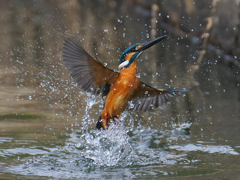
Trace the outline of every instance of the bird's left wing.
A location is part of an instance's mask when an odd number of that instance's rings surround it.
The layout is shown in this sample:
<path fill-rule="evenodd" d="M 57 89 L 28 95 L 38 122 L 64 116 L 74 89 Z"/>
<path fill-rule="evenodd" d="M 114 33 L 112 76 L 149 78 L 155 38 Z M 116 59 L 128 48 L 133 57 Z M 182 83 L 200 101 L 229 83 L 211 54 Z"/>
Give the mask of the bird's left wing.
<path fill-rule="evenodd" d="M 165 103 L 169 101 L 173 97 L 189 91 L 192 89 L 180 90 L 172 89 L 174 90 L 159 89 L 153 88 L 146 84 L 141 82 L 133 95 L 132 100 L 131 100 L 126 108 L 126 110 L 130 110 L 145 111 L 143 112 L 148 111 L 153 107 L 157 108 L 157 107 L 161 106 Z"/>
<path fill-rule="evenodd" d="M 116 81 L 119 75 L 119 73 L 111 70 L 107 68 L 101 63 L 93 58 L 85 51 L 77 40 L 73 39 L 68 39 L 64 41 L 63 50 L 63 60 L 65 64 L 66 67 L 68 67 L 72 77 L 77 83 L 78 86 L 81 86 L 82 89 L 96 95 L 100 94 L 102 91 L 102 95 L 105 96 L 109 92 L 111 85 L 112 84 Z"/>

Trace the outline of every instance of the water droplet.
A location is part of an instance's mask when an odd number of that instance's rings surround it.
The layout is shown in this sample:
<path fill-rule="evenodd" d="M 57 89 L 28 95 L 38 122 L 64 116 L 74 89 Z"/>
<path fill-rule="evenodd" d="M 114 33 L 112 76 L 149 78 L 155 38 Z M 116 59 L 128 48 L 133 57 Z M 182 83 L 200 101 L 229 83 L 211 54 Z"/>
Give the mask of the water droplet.
<path fill-rule="evenodd" d="M 139 74 L 134 75 L 138 78 L 142 77 L 139 75 L 141 74 Z"/>

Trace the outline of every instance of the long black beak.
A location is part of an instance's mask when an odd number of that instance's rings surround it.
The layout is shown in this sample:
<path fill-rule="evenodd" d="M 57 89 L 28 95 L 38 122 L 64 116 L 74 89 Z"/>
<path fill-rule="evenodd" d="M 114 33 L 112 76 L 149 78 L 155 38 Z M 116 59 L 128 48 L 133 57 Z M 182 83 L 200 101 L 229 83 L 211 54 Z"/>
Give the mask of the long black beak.
<path fill-rule="evenodd" d="M 140 45 L 143 46 L 136 51 L 141 52 L 149 48 L 155 44 L 159 42 L 169 36 L 165 35 L 160 37 L 159 37 L 149 41 Z"/>

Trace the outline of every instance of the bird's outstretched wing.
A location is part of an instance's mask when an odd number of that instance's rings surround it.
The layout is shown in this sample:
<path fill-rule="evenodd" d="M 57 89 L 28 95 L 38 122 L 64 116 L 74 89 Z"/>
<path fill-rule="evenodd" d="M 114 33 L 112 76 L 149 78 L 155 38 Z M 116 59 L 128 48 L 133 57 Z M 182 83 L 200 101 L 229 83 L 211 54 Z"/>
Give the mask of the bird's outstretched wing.
<path fill-rule="evenodd" d="M 159 89 L 153 88 L 146 84 L 141 82 L 138 87 L 136 91 L 133 95 L 133 97 L 126 108 L 126 110 L 131 110 L 144 111 L 148 111 L 152 108 L 150 107 L 156 107 L 156 108 L 163 105 L 163 104 L 167 102 L 173 97 L 189 91 L 192 89 L 180 90 L 172 89 L 174 90 Z"/>
<path fill-rule="evenodd" d="M 70 72 L 71 72 L 71 76 L 83 90 L 90 92 L 95 95 L 102 93 L 103 96 L 107 95 L 110 89 L 111 84 L 115 82 L 117 79 L 119 75 L 119 73 L 111 70 L 107 68 L 101 63 L 93 58 L 83 49 L 78 41 L 73 39 L 68 39 L 64 41 L 63 50 L 63 60 L 65 64 L 66 67 L 68 67 Z"/>

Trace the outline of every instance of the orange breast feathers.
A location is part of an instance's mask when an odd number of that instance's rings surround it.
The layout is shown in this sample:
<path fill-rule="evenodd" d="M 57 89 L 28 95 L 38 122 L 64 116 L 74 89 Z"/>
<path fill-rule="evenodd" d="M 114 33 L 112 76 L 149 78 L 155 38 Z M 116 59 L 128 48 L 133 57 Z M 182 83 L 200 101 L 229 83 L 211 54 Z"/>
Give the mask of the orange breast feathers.
<path fill-rule="evenodd" d="M 137 69 L 137 63 L 133 62 L 128 68 L 124 68 L 120 71 L 120 75 L 117 81 L 115 82 L 106 98 L 104 112 L 108 114 L 108 117 L 113 118 L 121 115 L 121 114 L 127 106 L 128 102 L 132 98 L 133 94 L 136 90 L 140 82 L 139 78 L 136 77 Z"/>

